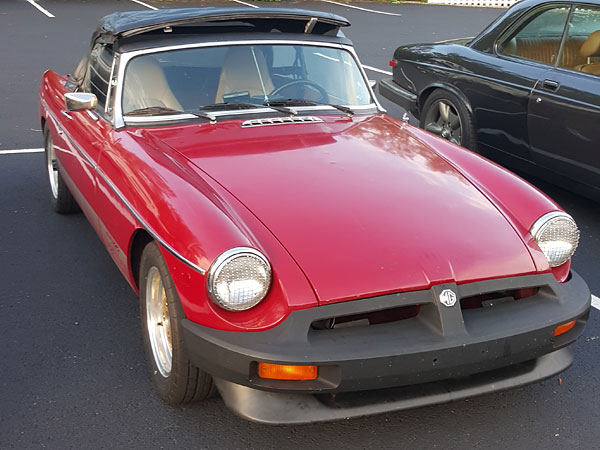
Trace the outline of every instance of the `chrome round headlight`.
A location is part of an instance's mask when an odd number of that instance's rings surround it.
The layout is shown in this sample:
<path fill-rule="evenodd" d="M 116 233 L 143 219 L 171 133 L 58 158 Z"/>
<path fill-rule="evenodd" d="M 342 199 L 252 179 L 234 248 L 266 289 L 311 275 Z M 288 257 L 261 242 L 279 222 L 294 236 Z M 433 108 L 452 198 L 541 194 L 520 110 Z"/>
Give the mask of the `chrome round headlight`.
<path fill-rule="evenodd" d="M 228 250 L 219 256 L 213 263 L 208 271 L 207 282 L 208 291 L 213 301 L 226 310 L 239 311 L 250 309 L 259 303 L 267 295 L 271 282 L 271 268 L 269 262 L 260 252 L 251 248 L 240 247 Z"/>
<path fill-rule="evenodd" d="M 538 219 L 531 228 L 530 232 L 533 237 L 537 241 L 538 245 L 548 260 L 551 267 L 557 267 L 568 261 L 574 253 L 578 245 L 580 233 L 578 228 L 571 216 L 563 212 L 555 212 L 557 211 L 546 214 Z"/>

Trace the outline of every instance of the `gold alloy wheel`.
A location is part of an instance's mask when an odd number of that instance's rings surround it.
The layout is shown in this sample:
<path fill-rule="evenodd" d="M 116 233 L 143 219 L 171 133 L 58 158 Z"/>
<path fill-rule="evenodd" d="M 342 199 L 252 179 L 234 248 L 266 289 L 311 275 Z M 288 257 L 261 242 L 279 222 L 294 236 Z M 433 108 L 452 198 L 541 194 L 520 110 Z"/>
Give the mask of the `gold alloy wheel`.
<path fill-rule="evenodd" d="M 48 132 L 46 143 L 46 149 L 47 167 L 51 189 L 52 194 L 55 199 L 59 198 L 58 197 L 58 169 L 56 157 L 55 150 L 53 143 L 52 138 Z"/>
<path fill-rule="evenodd" d="M 159 270 L 154 266 L 149 269 L 146 285 L 146 313 L 147 329 L 155 363 L 161 375 L 166 378 L 170 375 L 172 368 L 172 337 L 170 320 L 167 297 Z"/>

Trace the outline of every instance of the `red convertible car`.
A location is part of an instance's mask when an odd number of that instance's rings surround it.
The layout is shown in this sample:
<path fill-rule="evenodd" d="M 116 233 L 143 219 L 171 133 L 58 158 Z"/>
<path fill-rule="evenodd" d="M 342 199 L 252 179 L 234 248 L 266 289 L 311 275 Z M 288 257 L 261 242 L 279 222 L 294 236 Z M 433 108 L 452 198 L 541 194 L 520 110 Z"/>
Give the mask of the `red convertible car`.
<path fill-rule="evenodd" d="M 52 204 L 59 214 L 82 209 L 126 279 L 139 294 L 144 341 L 153 384 L 159 396 L 171 405 L 204 399 L 217 389 L 228 406 L 245 418 L 264 423 L 301 423 L 360 416 L 443 402 L 530 383 L 563 371 L 573 361 L 569 346 L 580 335 L 588 318 L 591 298 L 585 282 L 569 267 L 580 233 L 572 218 L 543 194 L 508 171 L 448 141 L 385 115 L 342 28 L 350 25 L 344 18 L 327 13 L 289 9 L 189 9 L 115 13 L 104 18 L 92 38 L 90 52 L 71 77 L 47 71 L 41 82 L 40 107 Z"/>

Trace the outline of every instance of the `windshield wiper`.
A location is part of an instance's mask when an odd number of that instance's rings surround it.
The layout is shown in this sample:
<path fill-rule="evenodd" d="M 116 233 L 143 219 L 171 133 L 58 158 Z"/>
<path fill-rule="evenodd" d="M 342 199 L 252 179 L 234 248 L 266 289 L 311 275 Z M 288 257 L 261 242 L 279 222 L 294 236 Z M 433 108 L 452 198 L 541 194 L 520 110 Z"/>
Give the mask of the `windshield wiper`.
<path fill-rule="evenodd" d="M 202 106 L 198 109 L 203 110 L 215 111 L 226 110 L 253 109 L 266 107 L 285 114 L 294 115 L 298 113 L 291 108 L 281 107 L 275 106 L 270 103 L 272 102 L 265 102 L 261 104 L 243 103 L 233 102 L 231 103 L 218 103 L 207 105 Z"/>
<path fill-rule="evenodd" d="M 126 115 L 131 116 L 143 116 L 147 115 L 168 114 L 180 114 L 184 112 L 170 108 L 161 106 L 150 106 L 152 107 L 147 107 L 136 109 L 132 111 L 126 113 Z"/>
<path fill-rule="evenodd" d="M 270 105 L 283 106 L 317 106 L 318 104 L 317 102 L 303 99 L 295 99 L 289 98 L 291 99 L 279 100 L 270 100 L 269 103 Z"/>
<path fill-rule="evenodd" d="M 130 116 L 141 116 L 164 115 L 187 114 L 193 115 L 197 117 L 206 119 L 213 123 L 217 120 L 212 114 L 208 114 L 189 112 L 161 106 L 152 106 L 150 107 L 140 108 L 129 112 L 125 115 Z"/>
<path fill-rule="evenodd" d="M 199 106 L 199 110 L 209 110 L 213 111 L 230 110 L 249 109 L 253 109 L 261 107 L 263 105 L 248 103 L 234 103 L 217 103 Z"/>
<path fill-rule="evenodd" d="M 326 104 L 324 105 L 330 106 L 338 110 L 347 114 L 349 116 L 347 117 L 352 117 L 355 113 L 355 111 L 349 107 L 341 105 L 333 104 Z"/>
<path fill-rule="evenodd" d="M 279 100 L 269 101 L 269 105 L 286 106 L 329 106 L 347 114 L 349 118 L 356 112 L 350 108 L 346 106 L 328 103 L 321 103 L 313 101 L 301 99 L 288 99 L 286 100 Z"/>
<path fill-rule="evenodd" d="M 271 101 L 267 101 L 262 104 L 274 110 L 293 116 L 297 115 L 297 111 L 295 109 L 284 106 L 273 105 Z"/>

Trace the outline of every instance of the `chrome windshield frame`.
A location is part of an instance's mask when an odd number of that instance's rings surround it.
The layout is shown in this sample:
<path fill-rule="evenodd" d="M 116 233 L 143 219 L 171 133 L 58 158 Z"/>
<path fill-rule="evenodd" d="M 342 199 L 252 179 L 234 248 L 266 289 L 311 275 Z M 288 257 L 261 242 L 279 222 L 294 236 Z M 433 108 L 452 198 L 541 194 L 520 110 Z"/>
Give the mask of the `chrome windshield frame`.
<path fill-rule="evenodd" d="M 128 123 L 132 125 L 139 125 L 190 119 L 197 117 L 192 114 L 185 113 L 179 114 L 159 115 L 142 117 L 123 116 L 122 111 L 122 101 L 125 72 L 129 62 L 136 57 L 142 55 L 167 52 L 177 50 L 243 45 L 296 45 L 322 47 L 339 49 L 349 52 L 353 58 L 363 78 L 365 85 L 371 96 L 373 102 L 368 105 L 343 105 L 359 111 L 376 108 L 378 112 L 386 112 L 378 100 L 373 89 L 369 84 L 367 75 L 353 47 L 349 45 L 328 42 L 324 42 L 281 39 L 257 39 L 253 40 L 237 40 L 164 46 L 121 53 L 119 59 L 118 70 L 112 117 L 114 129 L 124 128 Z M 258 107 L 254 109 L 246 110 L 210 111 L 215 117 L 248 114 L 262 114 L 274 111 L 267 107 Z M 332 110 L 333 108 L 326 105 L 321 106 L 293 107 L 296 111 L 312 110 Z"/>

